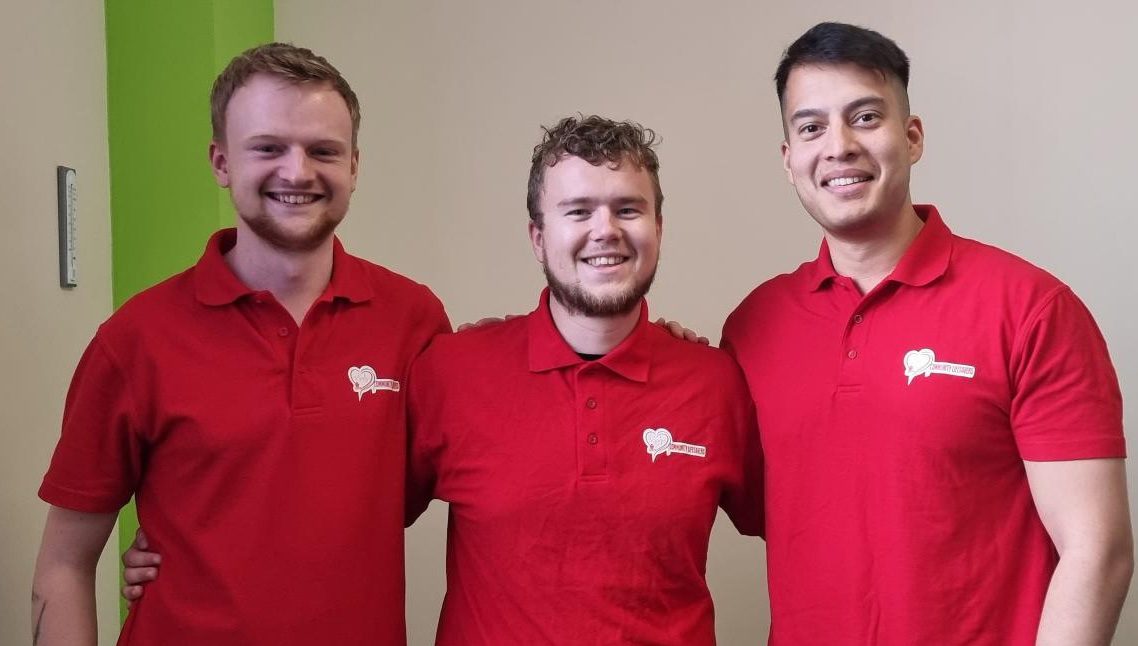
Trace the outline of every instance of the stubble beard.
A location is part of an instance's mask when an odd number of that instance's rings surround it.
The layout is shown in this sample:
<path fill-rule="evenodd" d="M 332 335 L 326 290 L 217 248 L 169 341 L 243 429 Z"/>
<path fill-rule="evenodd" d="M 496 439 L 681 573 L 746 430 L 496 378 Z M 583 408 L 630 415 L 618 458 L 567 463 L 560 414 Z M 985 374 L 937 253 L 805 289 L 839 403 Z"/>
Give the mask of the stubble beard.
<path fill-rule="evenodd" d="M 542 266 L 551 295 L 571 314 L 578 314 L 588 317 L 610 317 L 628 314 L 636 308 L 649 290 L 654 280 L 657 267 L 654 266 L 651 273 L 622 292 L 604 297 L 597 297 L 583 289 L 580 283 L 565 283 L 556 278 L 549 269 L 548 263 L 543 262 Z"/>
<path fill-rule="evenodd" d="M 305 252 L 312 251 L 322 246 L 331 237 L 342 218 L 333 218 L 326 213 L 321 215 L 300 232 L 291 231 L 282 226 L 263 211 L 255 215 L 249 216 L 237 214 L 253 234 L 274 248 L 289 252 Z"/>

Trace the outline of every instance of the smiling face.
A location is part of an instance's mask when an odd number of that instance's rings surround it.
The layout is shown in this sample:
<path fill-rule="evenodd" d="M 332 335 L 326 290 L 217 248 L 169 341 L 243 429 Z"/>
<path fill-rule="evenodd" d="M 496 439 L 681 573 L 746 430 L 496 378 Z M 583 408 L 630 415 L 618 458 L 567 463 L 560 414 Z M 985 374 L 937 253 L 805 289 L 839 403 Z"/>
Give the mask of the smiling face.
<path fill-rule="evenodd" d="M 567 156 L 545 170 L 540 199 L 541 223 L 530 223 L 529 228 L 534 254 L 542 264 L 554 301 L 570 313 L 593 317 L 608 317 L 626 314 L 634 310 L 651 285 L 658 261 L 662 221 L 655 208 L 655 190 L 649 172 L 626 161 L 615 168 L 607 163 L 594 165 L 578 157 Z"/>
<path fill-rule="evenodd" d="M 228 187 L 239 218 L 238 228 L 248 230 L 274 248 L 291 251 L 309 251 L 326 242 L 346 213 L 356 181 L 359 154 L 352 144 L 352 120 L 344 98 L 327 83 L 292 83 L 267 74 L 255 74 L 233 94 L 226 109 L 225 140 L 210 143 L 211 165 L 219 186 Z"/>
<path fill-rule="evenodd" d="M 875 71 L 851 64 L 797 66 L 789 73 L 783 105 L 786 138 L 781 147 L 785 171 L 806 210 L 829 234 L 841 237 L 863 237 L 890 230 L 911 208 L 909 186 L 911 166 L 919 160 L 923 151 L 923 127 L 918 117 L 909 115 L 900 82 Z"/>

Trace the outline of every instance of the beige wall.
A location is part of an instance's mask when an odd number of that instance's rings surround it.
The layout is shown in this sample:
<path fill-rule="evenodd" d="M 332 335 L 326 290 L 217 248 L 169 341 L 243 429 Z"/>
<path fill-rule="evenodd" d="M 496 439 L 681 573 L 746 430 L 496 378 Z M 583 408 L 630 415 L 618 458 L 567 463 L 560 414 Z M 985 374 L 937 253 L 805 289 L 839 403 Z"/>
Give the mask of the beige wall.
<path fill-rule="evenodd" d="M 776 147 L 782 135 L 770 78 L 782 48 L 817 20 L 835 19 L 869 25 L 897 39 L 913 60 L 912 104 L 927 126 L 927 154 L 915 172 L 914 198 L 936 202 L 955 231 L 991 242 L 1030 258 L 1068 281 L 1095 312 L 1111 347 L 1128 402 L 1138 401 L 1138 336 L 1135 273 L 1127 257 L 1138 230 L 1133 203 L 1138 102 L 1131 68 L 1138 55 L 1132 32 L 1138 9 L 1124 0 L 1053 4 L 1028 1 L 928 3 L 874 1 L 851 8 L 850 3 L 668 2 L 653 0 L 398 2 L 277 0 L 277 36 L 309 46 L 329 56 L 352 81 L 363 102 L 362 181 L 343 235 L 351 249 L 432 285 L 457 321 L 531 309 L 542 280 L 526 244 L 523 199 L 529 152 L 539 136 L 538 125 L 575 111 L 636 119 L 660 131 L 665 203 L 664 259 L 652 297 L 653 309 L 716 336 L 727 312 L 757 283 L 814 255 L 820 235 L 783 179 Z M 760 544 L 733 536 L 728 523 L 719 523 L 708 564 L 723 645 L 760 643 L 767 624 Z M 429 644 L 441 597 L 445 514 L 438 506 L 409 532 L 408 609 L 412 644 Z M 1128 605 L 1118 643 L 1138 643 L 1137 598 Z"/>
<path fill-rule="evenodd" d="M 30 596 L 32 571 L 47 508 L 35 495 L 59 433 L 62 405 L 72 370 L 96 327 L 111 311 L 109 195 L 103 2 L 7 2 L 0 26 L 0 78 L 3 110 L 0 125 L 5 151 L 0 160 L 4 205 L 0 213 L 0 302 L 3 308 L 0 338 L 0 472 L 0 644 L 30 644 Z M 56 165 L 77 168 L 79 195 L 79 287 L 64 291 L 58 284 Z M 100 565 L 98 582 L 101 644 L 114 644 L 118 626 L 114 556 L 109 550 Z"/>

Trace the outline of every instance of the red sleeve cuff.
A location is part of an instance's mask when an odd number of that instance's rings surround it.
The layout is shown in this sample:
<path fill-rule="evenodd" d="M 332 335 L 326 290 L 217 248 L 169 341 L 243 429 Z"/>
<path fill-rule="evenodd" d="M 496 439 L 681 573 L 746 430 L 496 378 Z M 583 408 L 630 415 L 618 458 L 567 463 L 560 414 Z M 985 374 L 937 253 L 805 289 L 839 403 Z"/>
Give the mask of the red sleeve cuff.
<path fill-rule="evenodd" d="M 1068 441 L 1029 443 L 1019 443 L 1019 449 L 1022 459 L 1029 461 L 1062 461 L 1103 458 L 1126 458 L 1126 445 L 1124 437 L 1112 434 L 1095 436 Z"/>
<path fill-rule="evenodd" d="M 38 492 L 38 496 L 46 502 L 54 506 L 81 512 L 96 513 L 109 513 L 119 511 L 129 500 L 129 495 L 125 500 L 120 496 L 107 495 L 101 496 L 78 492 L 53 484 L 45 479 Z"/>

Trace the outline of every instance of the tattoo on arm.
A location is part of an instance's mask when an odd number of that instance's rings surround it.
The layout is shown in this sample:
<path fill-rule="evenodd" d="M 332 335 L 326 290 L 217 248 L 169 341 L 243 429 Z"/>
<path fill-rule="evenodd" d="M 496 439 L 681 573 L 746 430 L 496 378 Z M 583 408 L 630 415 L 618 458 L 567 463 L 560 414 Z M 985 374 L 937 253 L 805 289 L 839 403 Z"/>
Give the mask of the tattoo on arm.
<path fill-rule="evenodd" d="M 47 603 L 46 599 L 42 599 L 37 593 L 32 592 L 32 604 L 34 620 L 32 640 L 32 646 L 36 646 L 39 642 L 41 631 L 42 622 Z"/>

